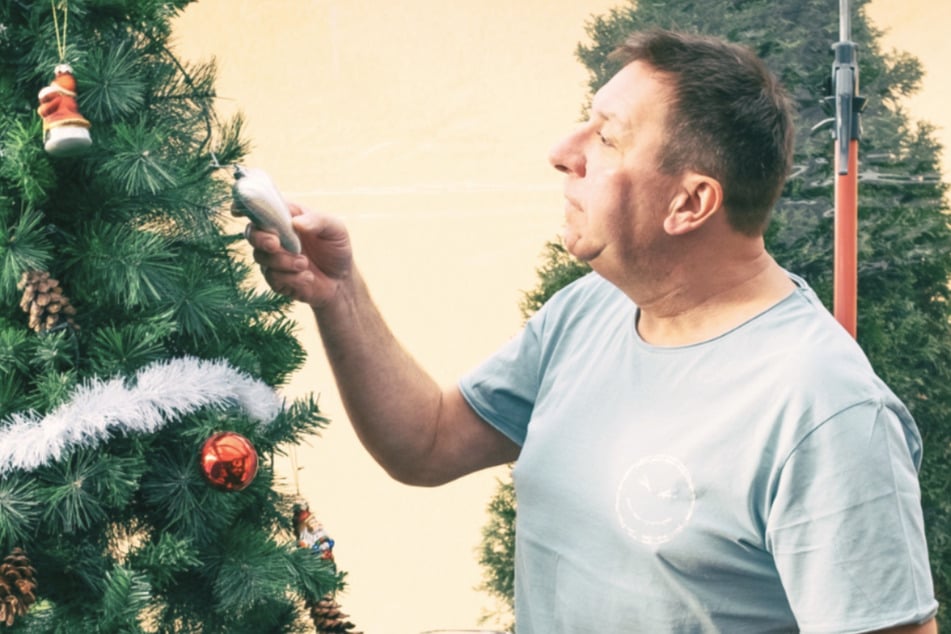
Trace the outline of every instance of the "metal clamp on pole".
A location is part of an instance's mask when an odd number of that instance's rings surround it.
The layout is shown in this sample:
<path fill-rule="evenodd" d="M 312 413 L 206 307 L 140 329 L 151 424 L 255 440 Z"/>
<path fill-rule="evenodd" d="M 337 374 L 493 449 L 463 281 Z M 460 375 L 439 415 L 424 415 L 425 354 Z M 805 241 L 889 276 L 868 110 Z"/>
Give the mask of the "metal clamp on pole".
<path fill-rule="evenodd" d="M 840 41 L 833 45 L 834 57 L 832 73 L 832 82 L 835 106 L 835 126 L 834 135 L 837 140 L 837 174 L 848 174 L 850 169 L 849 148 L 851 140 L 859 141 L 861 134 L 860 114 L 865 107 L 865 99 L 858 95 L 859 81 L 859 73 L 857 61 L 857 45 L 850 40 L 850 26 L 847 0 L 841 0 L 842 8 L 842 16 L 840 20 Z"/>

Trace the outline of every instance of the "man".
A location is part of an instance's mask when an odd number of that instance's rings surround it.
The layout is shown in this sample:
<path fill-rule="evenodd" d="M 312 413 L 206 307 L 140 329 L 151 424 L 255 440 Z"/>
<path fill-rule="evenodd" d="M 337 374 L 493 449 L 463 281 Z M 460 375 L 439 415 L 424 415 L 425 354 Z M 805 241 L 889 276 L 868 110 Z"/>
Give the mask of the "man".
<path fill-rule="evenodd" d="M 298 210 L 294 223 L 305 252 L 298 257 L 280 249 L 275 235 L 250 231 L 256 257 L 273 289 L 311 305 L 351 421 L 367 449 L 395 478 L 417 485 L 437 485 L 478 469 L 513 461 L 518 501 L 516 619 L 519 634 L 663 632 L 935 632 L 936 609 L 924 540 L 916 469 L 920 461 L 920 438 L 907 410 L 873 373 L 863 354 L 801 279 L 783 270 L 764 249 L 763 232 L 790 166 L 793 137 L 789 101 L 761 62 L 743 48 L 707 38 L 656 31 L 634 34 L 613 54 L 621 69 L 593 98 L 590 117 L 553 149 L 550 162 L 565 175 L 565 246 L 595 271 L 558 293 L 531 319 L 522 333 L 455 386 L 440 389 L 398 344 L 379 315 L 355 266 L 345 228 L 332 217 Z"/>

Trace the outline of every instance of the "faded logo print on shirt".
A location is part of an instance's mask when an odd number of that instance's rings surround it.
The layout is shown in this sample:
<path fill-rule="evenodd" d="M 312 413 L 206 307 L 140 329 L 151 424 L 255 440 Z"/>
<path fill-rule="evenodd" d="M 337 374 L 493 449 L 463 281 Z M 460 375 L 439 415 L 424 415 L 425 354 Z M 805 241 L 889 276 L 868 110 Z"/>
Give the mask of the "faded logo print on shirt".
<path fill-rule="evenodd" d="M 632 538 L 647 545 L 658 545 L 670 541 L 690 522 L 696 502 L 696 493 L 690 473 L 682 462 L 669 455 L 659 454 L 643 458 L 632 465 L 622 477 L 617 489 L 616 500 L 616 514 L 621 525 Z"/>

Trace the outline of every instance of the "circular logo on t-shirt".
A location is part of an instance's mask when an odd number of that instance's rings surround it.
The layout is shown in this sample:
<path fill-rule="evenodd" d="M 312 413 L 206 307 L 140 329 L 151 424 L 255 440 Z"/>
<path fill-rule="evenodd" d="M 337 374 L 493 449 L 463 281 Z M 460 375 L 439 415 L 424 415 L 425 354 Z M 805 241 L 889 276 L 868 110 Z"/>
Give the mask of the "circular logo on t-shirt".
<path fill-rule="evenodd" d="M 616 502 L 616 514 L 621 525 L 631 537 L 644 544 L 655 545 L 670 541 L 690 522 L 696 501 L 696 493 L 689 471 L 678 459 L 668 455 L 658 454 L 641 459 L 630 467 L 622 477 L 617 489 Z"/>

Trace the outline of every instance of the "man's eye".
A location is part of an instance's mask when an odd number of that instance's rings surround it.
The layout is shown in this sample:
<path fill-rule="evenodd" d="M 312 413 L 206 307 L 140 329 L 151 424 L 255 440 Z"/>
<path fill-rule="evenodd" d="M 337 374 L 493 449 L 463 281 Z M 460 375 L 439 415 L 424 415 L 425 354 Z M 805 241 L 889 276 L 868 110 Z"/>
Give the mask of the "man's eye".
<path fill-rule="evenodd" d="M 613 144 L 600 132 L 598 132 L 598 136 L 600 140 L 603 145 L 611 146 Z"/>

